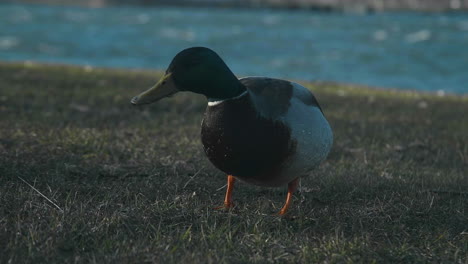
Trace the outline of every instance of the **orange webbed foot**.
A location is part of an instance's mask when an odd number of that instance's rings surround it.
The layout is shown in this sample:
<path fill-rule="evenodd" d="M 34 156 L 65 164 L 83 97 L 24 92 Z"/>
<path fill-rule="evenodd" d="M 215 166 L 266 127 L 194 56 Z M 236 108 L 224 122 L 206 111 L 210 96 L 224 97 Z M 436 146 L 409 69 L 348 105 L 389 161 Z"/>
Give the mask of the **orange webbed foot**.
<path fill-rule="evenodd" d="M 276 214 L 279 216 L 284 216 L 286 215 L 291 204 L 293 194 L 296 190 L 299 183 L 299 178 L 296 178 L 288 184 L 288 192 L 285 203 L 281 210 Z"/>
<path fill-rule="evenodd" d="M 213 209 L 218 210 L 228 210 L 234 208 L 234 204 L 232 203 L 228 204 L 225 204 L 221 206 L 216 207 Z"/>
<path fill-rule="evenodd" d="M 235 181 L 235 179 L 232 175 L 228 175 L 227 188 L 224 203 L 222 206 L 216 207 L 214 208 L 215 210 L 230 209 L 234 207 L 234 205 L 232 201 L 232 193 Z"/>

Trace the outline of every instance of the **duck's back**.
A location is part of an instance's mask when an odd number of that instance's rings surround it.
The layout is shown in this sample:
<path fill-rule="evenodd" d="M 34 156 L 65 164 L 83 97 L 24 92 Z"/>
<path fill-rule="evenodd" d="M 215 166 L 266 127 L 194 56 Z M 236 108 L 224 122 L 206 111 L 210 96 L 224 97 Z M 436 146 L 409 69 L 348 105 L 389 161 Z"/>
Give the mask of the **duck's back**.
<path fill-rule="evenodd" d="M 330 128 L 322 113 L 321 109 L 312 93 L 302 86 L 288 81 L 262 77 L 247 77 L 240 80 L 247 90 L 245 94 L 236 98 L 209 104 L 202 125 L 202 140 L 206 154 L 210 160 L 216 167 L 224 172 L 254 184 L 268 186 L 277 186 L 282 185 L 301 175 L 306 170 L 315 166 L 326 157 L 331 146 L 332 137 Z"/>

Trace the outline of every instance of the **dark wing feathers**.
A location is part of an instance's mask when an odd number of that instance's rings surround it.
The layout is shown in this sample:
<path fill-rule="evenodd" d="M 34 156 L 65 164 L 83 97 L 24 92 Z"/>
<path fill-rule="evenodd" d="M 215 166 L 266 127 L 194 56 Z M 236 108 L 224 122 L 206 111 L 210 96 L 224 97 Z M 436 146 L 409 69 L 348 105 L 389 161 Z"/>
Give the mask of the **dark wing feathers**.
<path fill-rule="evenodd" d="M 323 112 L 318 102 L 313 94 L 305 88 L 298 90 L 294 93 L 295 86 L 289 81 L 264 77 L 248 77 L 240 79 L 240 81 L 253 96 L 252 100 L 258 109 L 263 115 L 274 118 L 287 112 L 290 106 L 292 96 L 296 97 L 306 105 L 315 106 L 319 108 Z"/>

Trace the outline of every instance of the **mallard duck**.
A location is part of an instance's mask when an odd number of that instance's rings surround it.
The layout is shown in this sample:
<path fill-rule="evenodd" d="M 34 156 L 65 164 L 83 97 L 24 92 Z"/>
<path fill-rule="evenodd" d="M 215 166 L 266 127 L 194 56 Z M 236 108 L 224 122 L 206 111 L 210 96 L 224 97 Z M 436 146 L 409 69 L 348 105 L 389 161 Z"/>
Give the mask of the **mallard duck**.
<path fill-rule="evenodd" d="M 209 48 L 201 47 L 192 47 L 179 52 L 173 59 L 163 77 L 150 89 L 134 97 L 130 102 L 134 105 L 148 104 L 182 91 L 189 91 L 206 96 L 208 103 L 201 127 L 201 139 L 206 155 L 215 167 L 227 174 L 227 190 L 222 208 L 233 208 L 232 193 L 234 184 L 237 179 L 259 186 L 276 187 L 288 184 L 287 200 L 278 215 L 285 215 L 290 206 L 293 194 L 297 188 L 300 177 L 304 176 L 326 158 L 332 145 L 333 139 L 332 131 L 315 96 L 305 87 L 290 81 L 265 77 L 246 77 L 238 79 L 219 56 Z"/>

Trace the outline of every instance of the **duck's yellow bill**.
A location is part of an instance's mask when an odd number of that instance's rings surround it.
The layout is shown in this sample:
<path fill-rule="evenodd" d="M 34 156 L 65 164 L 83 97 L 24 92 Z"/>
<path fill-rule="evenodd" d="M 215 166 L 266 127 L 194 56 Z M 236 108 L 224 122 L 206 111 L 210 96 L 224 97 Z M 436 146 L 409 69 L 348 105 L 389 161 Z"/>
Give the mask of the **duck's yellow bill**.
<path fill-rule="evenodd" d="M 154 102 L 178 92 L 179 91 L 176 87 L 173 80 L 171 73 L 167 73 L 154 86 L 142 93 L 132 98 L 131 102 L 133 105 L 137 105 L 148 104 Z"/>

